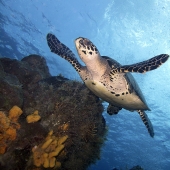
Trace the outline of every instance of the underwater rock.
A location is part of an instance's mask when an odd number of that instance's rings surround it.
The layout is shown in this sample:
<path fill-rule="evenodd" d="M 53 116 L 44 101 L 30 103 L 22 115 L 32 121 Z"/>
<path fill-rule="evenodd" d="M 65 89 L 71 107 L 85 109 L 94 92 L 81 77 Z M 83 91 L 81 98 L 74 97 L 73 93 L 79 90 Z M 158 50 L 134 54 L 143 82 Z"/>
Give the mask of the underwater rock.
<path fill-rule="evenodd" d="M 24 57 L 21 61 L 23 62 L 24 61 L 28 63 L 29 63 L 30 68 L 33 70 L 38 70 L 38 72 L 42 75 L 42 79 L 46 78 L 51 76 L 49 72 L 49 71 L 45 58 L 38 55 L 37 55 L 33 54 L 35 55 L 30 55 L 26 57 Z"/>
<path fill-rule="evenodd" d="M 135 166 L 129 170 L 144 170 L 141 166 L 137 165 L 138 166 Z"/>
<path fill-rule="evenodd" d="M 0 107 L 1 109 L 8 110 L 14 105 L 16 105 L 20 107 L 22 107 L 23 103 L 23 93 L 27 93 L 27 89 L 30 88 L 34 88 L 33 84 L 37 83 L 40 80 L 44 78 L 50 77 L 49 69 L 48 68 L 45 60 L 43 57 L 36 55 L 31 55 L 22 59 L 22 61 L 19 61 L 15 59 L 4 58 L 0 58 Z M 10 99 L 15 99 L 16 100 L 12 100 Z"/>
<path fill-rule="evenodd" d="M 10 121 L 13 120 L 18 135 L 12 137 L 16 139 L 11 141 L 10 146 L 3 155 L 0 156 L 0 169 L 5 170 L 16 169 L 20 170 L 47 169 L 59 169 L 63 170 L 70 169 L 79 169 L 83 170 L 87 169 L 89 165 L 96 162 L 100 157 L 100 150 L 102 145 L 105 140 L 106 130 L 105 120 L 102 115 L 103 110 L 102 101 L 97 97 L 83 84 L 79 82 L 70 80 L 60 75 L 51 77 L 50 75 L 44 59 L 36 55 L 32 55 L 25 58 L 21 61 L 13 60 L 5 58 L 0 59 L 0 66 L 1 70 L 0 75 L 2 80 L 10 85 L 11 90 L 7 88 L 4 93 L 2 100 L 7 96 L 10 104 L 0 104 L 0 109 L 8 111 L 12 103 L 15 103 L 19 97 L 21 98 L 20 105 L 23 111 L 22 115 L 19 117 L 13 115 L 8 117 L 2 114 L 4 127 L 9 127 Z M 22 95 L 18 97 L 16 96 L 11 97 L 11 91 L 17 87 Z M 10 165 L 5 161 L 10 159 Z M 19 119 L 20 125 L 15 121 Z M 5 86 L 1 86 L 4 90 Z"/>
<path fill-rule="evenodd" d="M 0 77 L 0 108 L 7 111 L 13 106 L 16 105 L 20 107 L 22 106 L 23 102 L 23 93 L 22 86 L 19 82 L 16 76 L 5 73 L 4 74 L 4 75 Z M 16 100 L 13 100 L 14 99 Z"/>
<path fill-rule="evenodd" d="M 46 78 L 50 76 L 49 70 L 46 63 L 45 59 L 43 57 L 36 55 L 30 55 L 20 61 L 19 61 L 15 59 L 4 58 L 0 58 L 0 62 L 3 68 L 4 72 L 11 74 L 16 76 L 21 84 L 22 84 L 24 89 L 29 87 L 30 86 L 34 86 L 32 85 L 42 79 Z M 36 65 L 37 63 L 37 67 Z M 33 63 L 34 62 L 36 63 Z"/>
<path fill-rule="evenodd" d="M 141 166 L 137 165 L 138 166 L 135 166 L 130 169 L 126 167 L 124 168 L 122 169 L 130 170 L 144 170 Z M 121 169 L 123 168 L 117 169 L 119 168 L 114 168 L 111 170 L 123 170 Z"/>

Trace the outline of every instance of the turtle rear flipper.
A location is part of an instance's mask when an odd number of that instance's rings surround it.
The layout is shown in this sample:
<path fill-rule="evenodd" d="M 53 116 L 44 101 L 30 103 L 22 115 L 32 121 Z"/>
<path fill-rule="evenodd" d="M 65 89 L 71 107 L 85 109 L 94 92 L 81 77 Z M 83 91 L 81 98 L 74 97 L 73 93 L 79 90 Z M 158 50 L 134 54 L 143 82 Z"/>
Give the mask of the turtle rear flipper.
<path fill-rule="evenodd" d="M 107 109 L 107 112 L 109 115 L 118 114 L 119 110 L 123 109 L 121 107 L 117 107 L 111 104 L 110 103 Z"/>
<path fill-rule="evenodd" d="M 117 72 L 121 73 L 132 72 L 141 73 L 145 73 L 145 72 L 153 70 L 157 68 L 167 61 L 169 57 L 169 55 L 167 54 L 161 54 L 159 55 L 154 57 L 148 60 L 134 64 L 130 65 L 126 65 L 115 68 L 111 70 L 111 74 L 117 73 Z"/>
<path fill-rule="evenodd" d="M 80 72 L 82 67 L 83 66 L 79 63 L 74 54 L 69 48 L 58 40 L 55 35 L 54 35 L 50 33 L 48 33 L 47 36 L 47 42 L 49 47 L 51 51 L 52 52 L 58 55 L 66 60 L 70 63 L 71 63 L 73 67 L 74 67 L 76 71 Z"/>
<path fill-rule="evenodd" d="M 149 133 L 151 137 L 154 137 L 154 132 L 152 124 L 147 115 L 144 111 L 141 110 L 137 110 L 137 111 L 139 114 L 143 122 L 148 130 Z"/>

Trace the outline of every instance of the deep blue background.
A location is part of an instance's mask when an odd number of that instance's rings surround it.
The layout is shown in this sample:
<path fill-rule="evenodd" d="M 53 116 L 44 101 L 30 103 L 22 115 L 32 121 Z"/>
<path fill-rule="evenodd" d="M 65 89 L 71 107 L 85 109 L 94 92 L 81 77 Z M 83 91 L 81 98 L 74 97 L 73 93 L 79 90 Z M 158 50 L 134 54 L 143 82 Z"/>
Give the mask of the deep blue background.
<path fill-rule="evenodd" d="M 0 56 L 21 59 L 25 56 L 31 54 L 40 54 L 46 58 L 51 74 L 54 75 L 61 73 L 68 78 L 76 80 L 80 80 L 79 76 L 68 62 L 51 53 L 46 42 L 46 35 L 49 31 L 54 34 L 76 54 L 77 54 L 74 44 L 74 39 L 80 36 L 88 38 L 97 46 L 101 54 L 109 56 L 117 60 L 122 64 L 128 64 L 142 61 L 162 53 L 170 53 L 170 0 L 118 0 L 83 0 L 85 1 L 76 0 L 0 0 Z M 150 138 L 145 127 L 136 112 L 131 112 L 123 110 L 117 115 L 111 117 L 104 112 L 109 130 L 108 134 L 108 138 L 102 150 L 100 161 L 90 167 L 89 170 L 110 170 L 114 167 L 125 169 L 126 167 L 130 168 L 135 165 L 139 164 L 147 170 L 170 170 L 170 60 L 166 64 L 154 71 L 143 74 L 133 74 L 141 88 L 146 99 L 152 111 L 147 113 L 153 124 L 155 132 L 154 139 Z M 104 103 L 105 109 L 108 103 Z"/>

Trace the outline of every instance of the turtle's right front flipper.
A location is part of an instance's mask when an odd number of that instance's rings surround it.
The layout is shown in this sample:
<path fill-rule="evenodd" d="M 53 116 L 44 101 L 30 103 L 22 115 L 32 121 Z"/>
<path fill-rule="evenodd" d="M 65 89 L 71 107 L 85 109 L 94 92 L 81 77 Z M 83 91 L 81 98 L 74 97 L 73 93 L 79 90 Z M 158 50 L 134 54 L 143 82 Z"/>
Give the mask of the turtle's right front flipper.
<path fill-rule="evenodd" d="M 50 33 L 48 33 L 47 36 L 47 42 L 49 47 L 51 51 L 52 52 L 58 55 L 66 60 L 71 63 L 73 67 L 74 67 L 76 71 L 80 72 L 81 70 L 82 65 L 81 67 L 81 65 L 75 57 L 74 53 L 66 46 L 59 41 L 56 37 L 56 36 Z"/>

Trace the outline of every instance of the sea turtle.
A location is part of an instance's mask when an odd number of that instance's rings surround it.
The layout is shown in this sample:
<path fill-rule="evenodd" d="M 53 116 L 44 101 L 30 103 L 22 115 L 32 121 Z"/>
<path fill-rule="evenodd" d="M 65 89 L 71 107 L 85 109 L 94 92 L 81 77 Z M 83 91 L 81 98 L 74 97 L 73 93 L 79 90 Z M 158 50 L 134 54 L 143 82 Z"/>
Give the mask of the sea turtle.
<path fill-rule="evenodd" d="M 84 62 L 86 66 L 83 66 L 79 63 L 74 54 L 70 49 L 59 41 L 52 33 L 47 34 L 47 39 L 48 45 L 51 51 L 56 54 L 63 58 L 72 64 L 72 65 L 79 74 L 81 78 L 87 87 L 96 95 L 105 101 L 109 103 L 107 111 L 110 115 L 116 114 L 123 108 L 130 111 L 137 111 L 139 114 L 143 122 L 147 128 L 150 135 L 152 138 L 154 135 L 154 133 L 152 125 L 145 111 L 146 110 L 150 110 L 146 102 L 138 85 L 133 77 L 130 72 L 142 73 L 153 70 L 157 68 L 162 64 L 167 61 L 170 55 L 163 54 L 156 56 L 148 60 L 134 64 L 121 66 L 122 65 L 113 59 L 106 56 L 101 56 L 98 50 L 94 44 L 90 40 L 81 37 L 76 39 L 75 42 L 76 48 L 80 58 Z"/>

